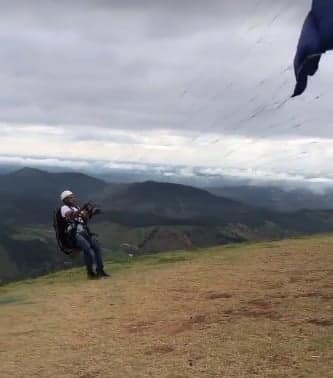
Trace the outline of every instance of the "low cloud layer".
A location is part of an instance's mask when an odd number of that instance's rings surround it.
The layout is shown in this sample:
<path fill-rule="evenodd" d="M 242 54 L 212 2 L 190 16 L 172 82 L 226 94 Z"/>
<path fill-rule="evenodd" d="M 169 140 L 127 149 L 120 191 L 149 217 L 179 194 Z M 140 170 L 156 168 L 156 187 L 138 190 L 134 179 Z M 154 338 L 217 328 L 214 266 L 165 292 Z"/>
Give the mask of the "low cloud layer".
<path fill-rule="evenodd" d="M 153 170 L 157 167 L 167 173 L 171 166 L 183 168 L 177 172 L 184 176 L 194 176 L 202 174 L 214 176 L 228 175 L 258 180 L 304 180 L 322 182 L 333 179 L 329 162 L 333 160 L 333 140 L 321 138 L 260 138 L 226 135 L 222 139 L 219 134 L 202 135 L 183 132 L 175 135 L 159 130 L 144 134 L 138 135 L 135 130 L 114 130 L 96 129 L 95 137 L 80 139 L 74 130 L 69 131 L 65 128 L 59 127 L 45 128 L 41 126 L 12 125 L 8 126 L 2 125 L 4 134 L 0 141 L 1 151 L 0 162 L 23 165 L 54 166 L 90 171 L 107 172 L 116 168 L 127 170 Z M 21 135 L 18 139 L 14 135 Z"/>

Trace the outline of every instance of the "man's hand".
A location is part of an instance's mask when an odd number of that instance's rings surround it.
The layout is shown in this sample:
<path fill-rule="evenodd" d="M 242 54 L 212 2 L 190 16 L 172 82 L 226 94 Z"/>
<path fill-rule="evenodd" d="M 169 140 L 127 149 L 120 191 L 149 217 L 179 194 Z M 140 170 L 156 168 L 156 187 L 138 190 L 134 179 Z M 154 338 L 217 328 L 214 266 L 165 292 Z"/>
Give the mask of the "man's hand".
<path fill-rule="evenodd" d="M 89 212 L 86 210 L 81 210 L 80 214 L 81 216 L 84 220 L 84 221 L 88 221 L 90 218 L 91 217 Z"/>
<path fill-rule="evenodd" d="M 102 212 L 94 203 L 90 202 L 87 203 L 82 206 L 82 210 L 86 211 L 89 219 L 93 216 L 100 214 Z"/>

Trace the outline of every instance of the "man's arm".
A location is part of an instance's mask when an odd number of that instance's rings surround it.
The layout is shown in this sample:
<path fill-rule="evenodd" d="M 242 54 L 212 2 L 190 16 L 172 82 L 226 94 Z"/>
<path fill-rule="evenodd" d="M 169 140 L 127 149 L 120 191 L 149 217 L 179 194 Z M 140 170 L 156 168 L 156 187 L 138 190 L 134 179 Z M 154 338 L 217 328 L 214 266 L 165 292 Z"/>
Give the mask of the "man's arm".
<path fill-rule="evenodd" d="M 74 211 L 76 210 L 69 210 L 64 213 L 64 219 L 65 217 L 68 221 L 72 221 L 79 217 L 80 211 L 81 210 Z"/>
<path fill-rule="evenodd" d="M 81 217 L 85 220 L 89 219 L 88 218 L 88 215 L 86 210 L 74 210 L 69 207 L 66 206 L 63 210 L 62 213 L 63 216 L 66 220 L 71 221 L 77 220 L 80 216 Z"/>

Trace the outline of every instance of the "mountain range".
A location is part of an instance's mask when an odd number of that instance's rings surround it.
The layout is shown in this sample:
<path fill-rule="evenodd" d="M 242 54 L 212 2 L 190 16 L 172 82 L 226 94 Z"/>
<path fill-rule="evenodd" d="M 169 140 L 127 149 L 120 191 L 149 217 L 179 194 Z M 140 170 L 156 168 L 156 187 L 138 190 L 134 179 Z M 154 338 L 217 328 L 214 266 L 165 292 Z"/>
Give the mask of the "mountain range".
<path fill-rule="evenodd" d="M 284 203 L 284 197 L 292 204 L 293 192 L 287 197 L 283 193 L 261 188 L 256 195 L 255 189 L 237 188 L 217 188 L 206 190 L 184 185 L 150 181 L 129 184 L 111 183 L 79 173 L 52 173 L 30 168 L 24 168 L 17 171 L 0 175 L 0 282 L 39 274 L 63 267 L 65 261 L 62 255 L 56 252 L 56 245 L 52 227 L 52 214 L 55 207 L 60 206 L 59 194 L 66 189 L 72 190 L 82 202 L 93 199 L 103 210 L 103 214 L 95 219 L 93 227 L 99 234 L 106 252 L 114 255 L 123 241 L 141 246 L 138 253 L 152 253 L 165 250 L 191 248 L 245 241 L 274 239 L 292 235 L 308 234 L 333 230 L 333 210 L 318 210 L 298 209 L 298 205 L 282 207 L 276 203 Z"/>
<path fill-rule="evenodd" d="M 304 209 L 317 210 L 322 210 L 333 209 L 333 190 L 330 189 L 314 191 L 306 188 L 300 188 L 296 189 L 292 188 L 287 189 L 282 187 L 272 186 L 238 185 L 239 186 L 208 187 L 207 189 L 213 194 L 236 200 L 252 206 L 259 207 L 282 212 L 290 212 Z"/>

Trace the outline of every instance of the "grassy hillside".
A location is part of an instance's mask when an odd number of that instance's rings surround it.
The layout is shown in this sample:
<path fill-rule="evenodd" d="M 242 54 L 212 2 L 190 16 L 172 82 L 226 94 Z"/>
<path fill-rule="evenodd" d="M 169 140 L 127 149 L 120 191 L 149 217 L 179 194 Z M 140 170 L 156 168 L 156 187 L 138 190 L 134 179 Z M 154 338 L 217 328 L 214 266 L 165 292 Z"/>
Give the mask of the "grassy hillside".
<path fill-rule="evenodd" d="M 261 377 L 330 377 L 333 370 L 333 280 L 333 235 L 267 243 L 220 247 L 194 252 L 177 252 L 140 258 L 119 264 L 109 262 L 108 269 L 114 274 L 109 280 L 87 281 L 81 268 L 50 275 L 34 280 L 7 285 L 0 288 L 0 374 L 1 378 L 24 377 L 116 377 Z"/>

